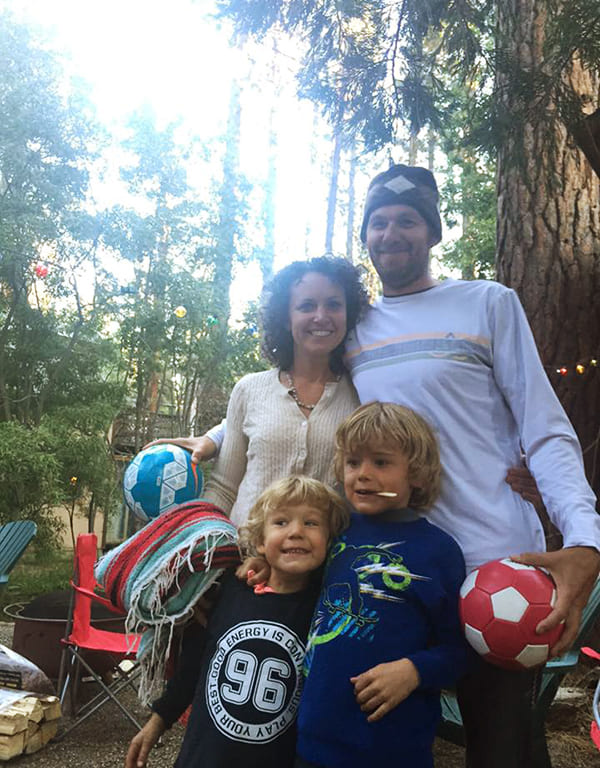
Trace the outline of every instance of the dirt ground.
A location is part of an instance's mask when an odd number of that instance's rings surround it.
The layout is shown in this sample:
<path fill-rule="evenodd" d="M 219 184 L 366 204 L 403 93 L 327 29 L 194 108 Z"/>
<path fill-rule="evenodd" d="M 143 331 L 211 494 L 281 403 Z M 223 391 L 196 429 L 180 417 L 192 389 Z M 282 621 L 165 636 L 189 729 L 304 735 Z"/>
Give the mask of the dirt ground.
<path fill-rule="evenodd" d="M 15 768 L 118 768 L 123 766 L 127 746 L 135 731 L 133 727 L 114 705 L 108 704 L 60 741 L 51 743 L 37 753 L 14 758 L 9 764 Z M 589 737 L 592 695 L 598 673 L 596 669 L 583 667 L 566 681 L 568 688 L 552 705 L 547 722 L 549 746 L 553 768 L 600 768 L 600 752 L 596 750 Z M 148 768 L 171 768 L 175 761 L 183 734 L 183 727 L 176 725 L 164 736 L 162 746 L 153 750 Z M 436 768 L 464 768 L 464 748 L 437 739 L 434 751 Z M 127 696 L 127 704 L 143 723 L 148 713 L 137 701 L 133 692 Z M 0 625 L 0 643 L 10 645 L 12 625 Z M 568 697 L 569 692 L 583 695 Z"/>
<path fill-rule="evenodd" d="M 107 705 L 58 743 L 52 743 L 36 754 L 13 759 L 10 763 L 17 768 L 109 768 L 123 767 L 127 744 L 134 733 L 134 729 L 115 707 Z M 553 768 L 600 768 L 600 753 L 594 747 L 589 737 L 589 729 L 591 718 L 591 694 L 577 704 L 570 701 L 553 703 L 548 723 L 548 736 Z M 164 745 L 154 750 L 148 764 L 150 768 L 171 768 L 176 758 L 184 729 L 177 724 L 164 738 Z M 436 768 L 464 768 L 464 748 L 437 739 L 434 752 Z M 129 702 L 143 721 L 145 712 L 132 695 Z"/>

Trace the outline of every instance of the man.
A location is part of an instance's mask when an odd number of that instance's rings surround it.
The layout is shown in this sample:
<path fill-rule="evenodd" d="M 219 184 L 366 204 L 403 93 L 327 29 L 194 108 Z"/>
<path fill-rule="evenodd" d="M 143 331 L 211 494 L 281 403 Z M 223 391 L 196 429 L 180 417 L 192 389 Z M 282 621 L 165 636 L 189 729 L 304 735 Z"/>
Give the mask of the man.
<path fill-rule="evenodd" d="M 558 656 L 573 643 L 587 598 L 600 569 L 600 517 L 595 511 L 595 498 L 585 479 L 579 443 L 542 367 L 527 320 L 515 292 L 492 281 L 437 281 L 430 274 L 430 249 L 441 240 L 438 190 L 433 174 L 424 168 L 396 165 L 371 180 L 360 234 L 382 282 L 383 294 L 347 339 L 347 364 L 362 403 L 377 400 L 398 402 L 424 415 L 437 429 L 444 472 L 440 499 L 427 516 L 459 541 L 469 570 L 486 561 L 526 551 L 515 560 L 549 569 L 557 585 L 557 602 L 554 610 L 538 627 L 543 632 L 565 620 L 565 631 L 551 653 Z M 546 768 L 550 765 L 542 724 L 533 722 L 531 708 L 540 672 L 507 672 L 482 661 L 460 685 L 458 693 L 467 735 L 467 768 Z M 546 554 L 542 525 L 533 508 L 505 483 L 507 469 L 519 465 L 523 451 L 551 518 L 563 535 L 564 549 Z M 194 452 L 195 460 L 210 458 L 215 446 L 207 436 L 178 441 Z M 208 435 L 219 444 L 218 428 Z"/>
<path fill-rule="evenodd" d="M 382 282 L 383 294 L 347 341 L 347 363 L 361 401 L 384 400 L 397 402 L 421 413 L 437 428 L 444 471 L 441 499 L 430 514 L 431 520 L 456 538 L 463 550 L 468 570 L 489 560 L 528 550 L 517 561 L 546 567 L 552 574 L 559 590 L 555 610 L 539 627 L 541 632 L 565 620 L 564 635 L 551 652 L 559 655 L 573 642 L 588 595 L 600 568 L 600 517 L 595 511 L 595 498 L 585 479 L 578 440 L 547 379 L 521 306 L 514 292 L 492 281 L 436 281 L 430 274 L 430 248 L 442 239 L 436 180 L 427 169 L 397 165 L 372 179 L 366 199 L 361 236 Z M 538 768 L 550 765 L 542 728 L 531 724 L 530 704 L 537 681 L 536 673 L 506 672 L 482 662 L 459 688 L 459 699 L 467 733 L 467 766 Z M 559 552 L 546 553 L 542 527 L 532 507 L 505 483 L 506 470 L 518 464 L 522 450 L 551 518 L 563 534 L 564 546 Z"/>

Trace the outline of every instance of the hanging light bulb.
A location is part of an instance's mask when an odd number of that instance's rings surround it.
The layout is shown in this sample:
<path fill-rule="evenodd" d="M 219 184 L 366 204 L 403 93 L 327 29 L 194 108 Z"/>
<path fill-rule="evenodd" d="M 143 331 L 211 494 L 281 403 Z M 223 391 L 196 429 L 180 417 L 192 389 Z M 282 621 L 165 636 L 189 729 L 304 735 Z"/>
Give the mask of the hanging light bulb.
<path fill-rule="evenodd" d="M 187 313 L 187 308 L 182 305 L 178 305 L 174 310 L 174 314 L 180 319 L 185 317 Z"/>
<path fill-rule="evenodd" d="M 576 372 L 580 375 L 582 375 L 585 371 L 585 366 L 581 364 L 578 364 L 576 367 Z"/>

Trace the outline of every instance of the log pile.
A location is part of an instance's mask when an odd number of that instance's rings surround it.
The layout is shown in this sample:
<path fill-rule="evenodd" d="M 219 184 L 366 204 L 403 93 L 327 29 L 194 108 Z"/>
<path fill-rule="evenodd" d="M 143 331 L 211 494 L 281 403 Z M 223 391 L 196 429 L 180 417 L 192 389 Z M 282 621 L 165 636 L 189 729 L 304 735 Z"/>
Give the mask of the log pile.
<path fill-rule="evenodd" d="M 25 692 L 10 691 L 12 701 L 5 702 L 0 695 L 0 761 L 6 761 L 20 754 L 30 754 L 42 748 L 56 735 L 61 715 L 60 701 L 57 697 L 48 695 L 32 694 Z M 22 694 L 22 696 L 14 698 L 15 694 Z"/>

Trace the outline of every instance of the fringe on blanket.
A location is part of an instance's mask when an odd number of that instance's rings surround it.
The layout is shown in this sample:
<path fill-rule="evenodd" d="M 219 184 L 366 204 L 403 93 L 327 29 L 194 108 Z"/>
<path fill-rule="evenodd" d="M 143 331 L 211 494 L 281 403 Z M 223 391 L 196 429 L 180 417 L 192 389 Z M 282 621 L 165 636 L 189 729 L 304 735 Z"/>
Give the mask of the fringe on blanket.
<path fill-rule="evenodd" d="M 103 557 L 97 564 L 96 571 L 98 580 L 113 603 L 127 612 L 126 632 L 142 634 L 137 656 L 141 667 L 139 698 L 146 705 L 162 692 L 166 664 L 171 648 L 175 627 L 189 621 L 199 599 L 227 568 L 239 563 L 236 528 L 218 508 L 206 502 L 189 502 L 166 513 L 150 523 L 123 544 Z"/>
<path fill-rule="evenodd" d="M 138 697 L 143 704 L 148 704 L 162 692 L 166 664 L 170 654 L 175 627 L 186 623 L 193 615 L 195 606 L 200 598 L 224 572 L 224 568 L 212 569 L 213 554 L 222 542 L 222 533 L 216 535 L 201 533 L 182 551 L 177 552 L 174 558 L 172 554 L 156 565 L 155 574 L 149 573 L 137 583 L 131 594 L 131 605 L 125 624 L 127 632 L 142 633 L 137 655 L 141 670 Z M 185 567 L 191 572 L 190 580 L 195 578 L 202 583 L 194 591 L 192 599 L 178 612 L 170 614 L 165 611 L 162 597 L 171 592 L 173 587 L 178 588 L 181 572 Z M 201 573 L 195 571 L 191 561 L 191 554 L 201 541 L 207 542 L 203 563 L 205 570 Z M 146 609 L 141 611 L 140 602 L 145 595 L 147 602 Z"/>

